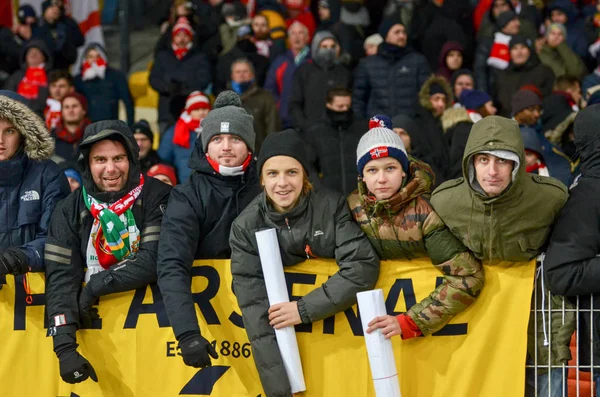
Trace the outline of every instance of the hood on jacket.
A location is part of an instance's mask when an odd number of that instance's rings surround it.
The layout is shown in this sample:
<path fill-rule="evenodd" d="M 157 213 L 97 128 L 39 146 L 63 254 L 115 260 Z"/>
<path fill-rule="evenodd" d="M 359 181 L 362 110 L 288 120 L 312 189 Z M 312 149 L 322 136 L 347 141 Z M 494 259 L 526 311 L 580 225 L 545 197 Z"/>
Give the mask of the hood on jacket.
<path fill-rule="evenodd" d="M 98 200 L 105 203 L 112 203 L 122 197 L 128 192 L 138 185 L 140 181 L 141 168 L 139 160 L 139 147 L 132 132 L 125 122 L 118 120 L 105 120 L 90 124 L 85 129 L 82 141 L 79 147 L 80 154 L 77 163 L 84 185 L 88 193 Z M 92 178 L 89 163 L 89 154 L 93 145 L 98 142 L 109 138 L 120 142 L 124 146 L 128 156 L 129 164 L 128 180 L 123 190 L 116 192 L 103 192 L 99 191 Z"/>
<path fill-rule="evenodd" d="M 464 47 L 459 43 L 455 41 L 447 41 L 443 46 L 441 50 L 438 62 L 439 62 L 439 68 L 447 68 L 446 62 L 446 58 L 449 52 L 452 51 L 457 51 L 461 52 L 464 57 Z"/>
<path fill-rule="evenodd" d="M 84 49 L 82 53 L 82 59 L 85 60 L 85 58 L 90 50 L 94 49 L 99 52 L 100 56 L 103 58 L 107 65 L 109 64 L 109 60 L 107 55 L 106 50 L 100 43 L 96 42 L 92 42 L 90 43 L 84 47 Z M 83 60 L 82 63 L 83 65 Z"/>
<path fill-rule="evenodd" d="M 325 30 L 316 33 L 313 38 L 311 45 L 311 54 L 316 54 L 320 44 L 326 39 L 332 39 L 336 41 L 339 45 L 339 41 L 335 35 L 329 31 Z"/>
<path fill-rule="evenodd" d="M 581 111 L 575 119 L 574 130 L 575 140 L 575 144 L 580 157 L 580 168 L 583 175 L 592 176 L 598 178 L 600 177 L 600 134 L 598 131 L 598 126 L 600 123 L 600 104 L 595 104 L 588 107 Z"/>
<path fill-rule="evenodd" d="M 384 216 L 387 214 L 393 215 L 403 208 L 409 202 L 421 195 L 430 195 L 433 186 L 435 182 L 435 176 L 433 171 L 429 165 L 414 158 L 409 155 L 409 171 L 403 181 L 400 190 L 388 199 L 382 200 L 378 200 L 370 194 L 366 185 L 359 176 L 358 189 L 361 202 L 370 217 L 377 216 Z"/>
<path fill-rule="evenodd" d="M 45 42 L 41 40 L 37 39 L 32 39 L 25 44 L 22 48 L 20 56 L 20 64 L 22 68 L 26 68 L 26 57 L 27 51 L 31 48 L 36 48 L 40 50 L 44 55 L 46 59 L 45 64 L 45 69 L 49 71 L 52 67 L 53 58 Z"/>
<path fill-rule="evenodd" d="M 534 152 L 539 156 L 542 161 L 544 161 L 543 154 L 543 148 L 537 132 L 536 130 L 530 127 L 525 126 L 520 127 L 521 134 L 523 141 L 525 151 L 526 150 Z"/>
<path fill-rule="evenodd" d="M 468 182 L 469 188 L 485 201 L 494 200 L 507 197 L 512 192 L 516 191 L 518 186 L 524 183 L 526 172 L 524 149 L 523 142 L 518 124 L 516 121 L 499 116 L 489 116 L 476 123 L 472 128 L 464 151 L 462 167 L 464 179 Z M 475 180 L 473 160 L 473 156 L 478 153 L 492 151 L 506 151 L 512 153 L 518 161 L 512 175 L 512 182 L 507 189 L 499 196 L 491 198 L 485 196 L 477 189 L 473 187 L 471 181 Z"/>
<path fill-rule="evenodd" d="M 576 19 L 579 13 L 575 5 L 569 0 L 556 0 L 547 6 L 549 16 L 553 10 L 559 10 L 563 12 L 567 15 L 568 21 L 567 19 L 567 24 L 572 24 Z"/>
<path fill-rule="evenodd" d="M 419 92 L 419 102 L 421 106 L 431 112 L 433 108 L 429 100 L 430 96 L 430 89 L 433 84 L 437 84 L 441 86 L 445 92 L 447 100 L 446 103 L 446 109 L 452 106 L 452 104 L 454 101 L 453 91 L 448 82 L 444 77 L 432 75 L 424 83 Z"/>
<path fill-rule="evenodd" d="M 445 110 L 441 117 L 442 127 L 445 132 L 454 127 L 458 124 L 462 122 L 473 123 L 466 109 L 462 107 L 456 108 L 451 107 Z"/>
<path fill-rule="evenodd" d="M 22 145 L 24 152 L 29 159 L 37 161 L 48 160 L 54 151 L 55 144 L 46 127 L 45 122 L 24 104 L 0 94 L 0 119 L 6 119 L 18 130 L 22 137 L 24 142 Z"/>

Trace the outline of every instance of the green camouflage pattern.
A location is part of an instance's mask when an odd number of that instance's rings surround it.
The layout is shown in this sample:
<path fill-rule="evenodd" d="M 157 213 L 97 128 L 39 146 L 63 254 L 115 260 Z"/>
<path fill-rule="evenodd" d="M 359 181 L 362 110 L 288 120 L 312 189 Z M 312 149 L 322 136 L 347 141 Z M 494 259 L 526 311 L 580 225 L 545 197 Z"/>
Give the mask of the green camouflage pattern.
<path fill-rule="evenodd" d="M 355 220 L 359 224 L 382 259 L 387 260 L 411 259 L 429 256 L 434 266 L 442 273 L 444 280 L 429 296 L 409 309 L 407 313 L 424 335 L 429 335 L 441 329 L 453 317 L 464 310 L 475 301 L 483 286 L 484 278 L 481 264 L 456 237 L 452 235 L 441 219 L 433 210 L 427 199 L 435 178 L 430 166 L 410 157 L 410 167 L 407 179 L 402 188 L 388 200 L 377 200 L 372 196 L 363 181 L 359 179 L 358 190 L 351 194 L 347 200 Z"/>

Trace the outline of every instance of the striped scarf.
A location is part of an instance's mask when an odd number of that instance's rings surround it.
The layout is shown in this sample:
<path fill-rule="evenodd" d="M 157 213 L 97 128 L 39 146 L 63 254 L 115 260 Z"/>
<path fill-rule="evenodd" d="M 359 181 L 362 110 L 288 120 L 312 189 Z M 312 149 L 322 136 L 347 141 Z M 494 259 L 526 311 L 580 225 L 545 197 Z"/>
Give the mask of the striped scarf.
<path fill-rule="evenodd" d="M 103 269 L 107 269 L 112 265 L 122 260 L 131 257 L 137 250 L 139 242 L 139 234 L 131 208 L 141 192 L 144 184 L 144 177 L 140 174 L 140 184 L 110 206 L 97 200 L 87 193 L 85 187 L 82 188 L 84 203 L 94 218 L 88 251 L 95 251 L 95 259 L 93 253 L 88 254 L 88 266 L 96 260 Z"/>

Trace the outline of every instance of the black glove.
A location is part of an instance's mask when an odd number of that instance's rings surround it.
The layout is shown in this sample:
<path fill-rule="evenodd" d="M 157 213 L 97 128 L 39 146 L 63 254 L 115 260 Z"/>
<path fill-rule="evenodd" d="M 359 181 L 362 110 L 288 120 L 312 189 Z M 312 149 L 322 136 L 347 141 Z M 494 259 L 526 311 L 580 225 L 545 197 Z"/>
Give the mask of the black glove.
<path fill-rule="evenodd" d="M 183 334 L 179 342 L 179 345 L 183 358 L 185 364 L 196 368 L 201 368 L 211 366 L 211 361 L 209 355 L 216 359 L 218 358 L 218 354 L 212 345 L 203 337 L 198 333 L 192 331 L 189 335 Z"/>
<path fill-rule="evenodd" d="M 80 324 L 82 328 L 92 328 L 92 321 L 99 319 L 98 309 L 93 307 L 97 299 L 91 287 L 89 282 L 82 290 L 79 300 L 79 308 Z"/>
<path fill-rule="evenodd" d="M 181 82 L 177 81 L 171 81 L 169 85 L 168 90 L 170 96 L 175 96 L 179 95 L 182 89 L 182 85 Z"/>
<path fill-rule="evenodd" d="M 20 248 L 14 247 L 9 247 L 0 254 L 0 275 L 5 275 L 10 274 L 15 275 L 19 275 L 27 273 L 29 269 L 27 257 L 24 252 Z"/>
<path fill-rule="evenodd" d="M 93 381 L 98 382 L 97 376 L 91 364 L 81 355 L 76 351 L 77 344 L 75 343 L 63 348 L 56 352 L 59 360 L 60 374 L 64 382 L 71 384 L 79 383 L 91 378 Z"/>

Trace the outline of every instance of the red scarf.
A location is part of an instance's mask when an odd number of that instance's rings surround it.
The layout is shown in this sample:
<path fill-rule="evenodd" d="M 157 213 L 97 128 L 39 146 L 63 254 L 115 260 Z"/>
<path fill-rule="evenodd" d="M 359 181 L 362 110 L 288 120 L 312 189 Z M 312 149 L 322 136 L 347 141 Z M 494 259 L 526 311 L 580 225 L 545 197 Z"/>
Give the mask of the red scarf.
<path fill-rule="evenodd" d="M 57 126 L 62 119 L 61 112 L 61 102 L 53 98 L 47 98 L 46 102 L 46 106 L 44 110 L 44 115 L 47 127 L 50 131 Z"/>
<path fill-rule="evenodd" d="M 185 110 L 180 116 L 175 126 L 173 139 L 173 143 L 181 147 L 186 148 L 190 148 L 190 135 L 192 131 L 198 132 L 200 125 L 201 120 L 196 120 L 192 119 L 190 115 Z"/>
<path fill-rule="evenodd" d="M 250 163 L 252 159 L 252 154 L 249 152 L 248 156 L 242 165 L 237 167 L 229 167 L 220 165 L 217 161 L 210 158 L 208 154 L 206 156 L 207 160 L 213 169 L 220 174 L 226 176 L 234 176 L 243 174 L 246 170 Z"/>
<path fill-rule="evenodd" d="M 17 93 L 28 99 L 37 99 L 39 94 L 39 87 L 47 87 L 47 75 L 43 65 L 38 67 L 28 67 L 23 78 L 20 82 L 17 89 Z"/>
<path fill-rule="evenodd" d="M 81 67 L 81 75 L 83 80 L 90 80 L 96 78 L 104 79 L 106 71 L 107 66 L 107 62 L 103 57 L 99 56 L 95 62 L 91 63 L 87 61 L 84 61 Z"/>
<path fill-rule="evenodd" d="M 548 173 L 546 169 L 547 168 L 545 164 L 539 160 L 535 163 L 536 164 L 526 166 L 526 171 L 527 173 L 531 173 L 537 171 L 538 171 L 538 174 L 548 176 Z"/>
<path fill-rule="evenodd" d="M 182 47 L 178 47 L 174 44 L 172 44 L 172 48 L 177 59 L 180 60 L 185 57 L 191 48 L 193 43 L 189 43 L 186 47 L 180 48 Z"/>
<path fill-rule="evenodd" d="M 92 122 L 88 119 L 84 118 L 74 134 L 68 131 L 64 126 L 62 120 L 58 124 L 55 130 L 55 134 L 57 138 L 68 143 L 77 143 L 82 139 L 85 128 Z"/>
<path fill-rule="evenodd" d="M 494 36 L 494 42 L 491 49 L 490 54 L 487 60 L 488 65 L 497 69 L 503 70 L 507 68 L 509 64 L 510 60 L 510 55 L 509 44 L 512 37 L 501 32 L 496 32 Z"/>

